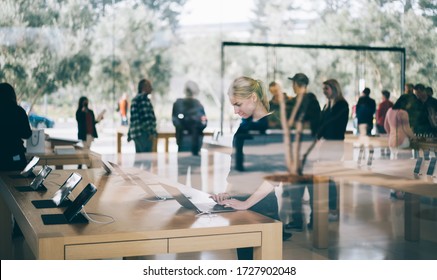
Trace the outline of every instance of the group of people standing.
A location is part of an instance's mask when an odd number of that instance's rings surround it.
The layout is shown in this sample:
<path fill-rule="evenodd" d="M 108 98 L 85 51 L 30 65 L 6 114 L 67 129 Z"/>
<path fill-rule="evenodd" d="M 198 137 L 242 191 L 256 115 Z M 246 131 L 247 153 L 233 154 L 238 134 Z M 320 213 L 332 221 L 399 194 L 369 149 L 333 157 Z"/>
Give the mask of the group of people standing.
<path fill-rule="evenodd" d="M 376 124 L 376 130 L 379 135 L 387 134 L 389 146 L 392 152 L 391 155 L 396 157 L 399 149 L 410 147 L 410 143 L 419 137 L 424 138 L 429 138 L 437 136 L 437 100 L 433 96 L 433 91 L 431 87 L 426 87 L 422 84 L 406 84 L 404 92 L 394 103 L 390 101 L 390 92 L 386 90 L 382 90 L 382 101 L 377 108 L 374 99 L 370 98 L 370 89 L 367 88 L 363 90 L 363 94 L 359 99 L 356 105 L 356 117 L 358 121 L 359 134 L 370 136 L 373 126 L 373 117 L 375 114 Z"/>
<path fill-rule="evenodd" d="M 153 88 L 151 82 L 146 79 L 142 79 L 138 84 L 138 94 L 129 102 L 126 92 L 118 101 L 116 111 L 119 112 L 122 126 L 128 126 L 128 141 L 133 141 L 135 145 L 135 149 L 136 153 L 152 152 L 155 148 L 157 133 L 157 121 L 153 105 L 150 98 Z M 179 98 L 174 102 L 172 112 L 172 121 L 175 127 L 176 142 L 181 152 L 184 146 L 183 141 L 187 134 L 190 139 L 190 150 L 193 155 L 198 155 L 201 147 L 203 136 L 203 131 L 207 125 L 207 117 L 203 106 L 196 97 L 199 92 L 198 85 L 192 81 L 188 81 L 185 85 L 184 91 L 185 98 Z M 76 118 L 78 125 L 78 138 L 82 141 L 84 149 L 89 149 L 93 140 L 98 137 L 95 125 L 104 117 L 96 118 L 94 112 L 88 106 L 89 101 L 87 97 L 83 96 L 79 100 L 79 104 L 76 113 Z"/>

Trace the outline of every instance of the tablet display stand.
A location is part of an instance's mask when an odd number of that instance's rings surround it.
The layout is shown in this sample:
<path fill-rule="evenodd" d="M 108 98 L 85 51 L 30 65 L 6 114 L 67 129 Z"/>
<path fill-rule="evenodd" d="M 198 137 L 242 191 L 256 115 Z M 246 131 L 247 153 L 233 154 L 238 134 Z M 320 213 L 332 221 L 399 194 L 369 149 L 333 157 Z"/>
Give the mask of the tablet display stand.
<path fill-rule="evenodd" d="M 433 176 L 437 160 L 437 158 L 435 157 L 434 157 L 430 159 L 430 163 L 428 167 L 427 174 L 429 176 Z"/>
<path fill-rule="evenodd" d="M 36 176 L 33 172 L 29 172 L 27 176 L 26 175 L 18 174 L 9 175 L 10 178 L 13 179 L 19 179 L 32 178 L 32 179 L 36 177 Z"/>
<path fill-rule="evenodd" d="M 358 156 L 358 159 L 357 164 L 360 165 L 365 156 L 364 153 L 364 145 L 361 145 L 360 148 Z"/>
<path fill-rule="evenodd" d="M 372 146 L 369 151 L 368 161 L 367 162 L 367 166 L 369 166 L 369 168 L 372 164 L 373 157 L 374 155 L 374 150 Z"/>
<path fill-rule="evenodd" d="M 43 191 L 47 191 L 47 189 L 43 184 L 44 181 L 53 169 L 46 165 L 45 164 L 38 174 L 28 186 L 17 186 L 15 187 L 18 191 L 23 192 L 30 192 L 35 191 L 39 192 Z"/>
<path fill-rule="evenodd" d="M 77 197 L 65 210 L 63 214 L 45 214 L 41 215 L 42 220 L 45 225 L 70 224 L 81 224 L 89 222 L 87 218 L 82 214 L 80 212 L 82 209 L 96 192 L 97 192 L 97 188 L 93 184 L 89 183 L 82 191 Z"/>
<path fill-rule="evenodd" d="M 424 150 L 423 153 L 424 154 L 424 158 L 426 161 L 430 160 L 430 151 L 428 150 Z"/>
<path fill-rule="evenodd" d="M 417 158 L 417 159 L 413 173 L 417 175 L 420 175 L 420 171 L 423 160 L 423 157 L 421 157 Z"/>
<path fill-rule="evenodd" d="M 55 204 L 53 200 L 50 199 L 46 200 L 34 200 L 30 202 L 38 209 L 49 208 L 64 208 L 69 206 L 70 204 L 71 206 L 72 201 L 67 198 L 67 199 L 62 202 L 61 203 L 59 206 Z"/>
<path fill-rule="evenodd" d="M 43 185 L 45 184 L 41 184 L 35 189 L 30 186 L 17 186 L 15 187 L 17 191 L 22 192 L 35 192 L 33 191 L 39 192 L 43 192 L 47 191 L 47 188 Z"/>
<path fill-rule="evenodd" d="M 18 174 L 10 175 L 9 177 L 13 179 L 30 178 L 35 178 L 36 176 L 33 172 L 33 170 L 37 163 L 39 162 L 40 158 L 36 156 L 33 156 L 24 169 Z"/>
<path fill-rule="evenodd" d="M 44 225 L 49 225 L 70 224 L 86 224 L 90 222 L 88 220 L 83 214 L 79 213 L 70 221 L 68 221 L 64 214 L 51 214 L 41 215 Z"/>

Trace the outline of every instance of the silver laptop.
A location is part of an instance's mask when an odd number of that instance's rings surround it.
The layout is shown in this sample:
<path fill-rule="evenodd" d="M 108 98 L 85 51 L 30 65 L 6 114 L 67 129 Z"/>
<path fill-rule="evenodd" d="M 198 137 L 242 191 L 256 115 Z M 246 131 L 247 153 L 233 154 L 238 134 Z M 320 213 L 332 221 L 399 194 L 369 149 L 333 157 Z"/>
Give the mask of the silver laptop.
<path fill-rule="evenodd" d="M 177 188 L 165 184 L 159 183 L 166 191 L 172 195 L 175 199 L 182 207 L 196 211 L 199 214 L 217 213 L 230 212 L 237 211 L 230 207 L 226 207 L 222 205 L 214 203 L 215 202 L 209 203 L 199 203 L 195 204 L 187 197 Z"/>
<path fill-rule="evenodd" d="M 107 175 L 109 175 L 113 173 L 113 169 L 112 171 L 113 168 L 111 164 L 107 161 L 105 160 L 101 160 L 102 164 L 102 166 L 104 169 Z"/>
<path fill-rule="evenodd" d="M 141 186 L 147 193 L 150 196 L 146 199 L 156 201 L 161 201 L 165 200 L 174 199 L 174 197 L 168 194 L 163 194 L 155 192 L 150 186 L 139 177 L 135 175 L 131 175 L 131 177 L 137 185 Z"/>

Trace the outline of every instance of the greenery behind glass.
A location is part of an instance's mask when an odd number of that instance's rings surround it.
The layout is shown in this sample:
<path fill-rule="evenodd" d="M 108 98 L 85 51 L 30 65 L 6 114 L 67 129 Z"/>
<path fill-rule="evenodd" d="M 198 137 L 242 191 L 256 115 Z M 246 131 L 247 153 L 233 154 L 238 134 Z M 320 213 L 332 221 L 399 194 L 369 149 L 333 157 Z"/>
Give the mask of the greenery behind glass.
<path fill-rule="evenodd" d="M 423 83 L 437 89 L 437 58 L 436 53 L 437 3 L 432 0 L 308 1 L 302 6 L 303 1 L 256 0 L 250 24 L 242 31 L 225 24 L 219 33 L 206 31 L 186 34 L 179 26 L 179 17 L 186 0 L 93 0 L 89 1 L 73 0 L 1 0 L 0 19 L 0 81 L 7 81 L 15 86 L 20 99 L 40 108 L 44 99 L 50 108 L 49 113 L 53 118 L 73 118 L 79 96 L 86 95 L 95 107 L 108 109 L 110 119 L 118 117 L 115 111 L 116 101 L 126 91 L 132 98 L 136 93 L 138 80 L 144 77 L 152 81 L 155 93 L 152 97 L 160 123 L 170 122 L 171 103 L 183 93 L 183 85 L 188 78 L 198 82 L 201 91 L 199 98 L 205 105 L 212 125 L 220 119 L 220 97 L 235 77 L 245 75 L 261 79 L 267 84 L 274 79 L 283 82 L 285 90 L 291 95 L 291 87 L 286 78 L 296 72 L 306 72 L 311 79 L 310 90 L 316 93 L 322 105 L 325 101 L 321 91 L 321 81 L 334 77 L 339 80 L 352 106 L 358 94 L 358 80 L 363 79 L 372 90 L 374 98 L 380 101 L 382 88 L 391 91 L 395 99 L 402 91 L 399 84 L 399 55 L 391 53 L 290 49 L 232 48 L 226 49 L 224 82 L 220 81 L 220 41 L 232 41 L 301 44 L 358 45 L 407 48 L 406 82 Z M 225 103 L 225 122 L 233 118 L 231 106 Z"/>

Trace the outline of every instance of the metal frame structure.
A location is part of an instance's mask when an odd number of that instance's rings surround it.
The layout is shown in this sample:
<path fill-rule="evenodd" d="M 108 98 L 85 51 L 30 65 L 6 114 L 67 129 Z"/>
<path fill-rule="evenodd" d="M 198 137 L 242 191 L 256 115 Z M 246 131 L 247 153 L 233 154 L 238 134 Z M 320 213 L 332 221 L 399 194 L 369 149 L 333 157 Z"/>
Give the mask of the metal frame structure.
<path fill-rule="evenodd" d="M 406 48 L 398 47 L 375 47 L 359 45 L 324 45 L 302 44 L 277 44 L 265 43 L 245 42 L 241 42 L 223 41 L 221 45 L 221 96 L 220 100 L 221 104 L 221 114 L 220 131 L 223 135 L 224 109 L 224 79 L 225 65 L 224 61 L 225 57 L 225 47 L 238 47 L 242 46 L 247 47 L 262 47 L 267 48 L 271 47 L 276 48 L 289 48 L 312 49 L 324 49 L 354 51 L 362 51 L 385 52 L 397 52 L 401 54 L 400 59 L 400 63 L 401 67 L 400 72 L 400 89 L 402 89 L 405 83 Z"/>

